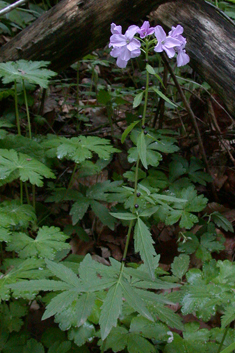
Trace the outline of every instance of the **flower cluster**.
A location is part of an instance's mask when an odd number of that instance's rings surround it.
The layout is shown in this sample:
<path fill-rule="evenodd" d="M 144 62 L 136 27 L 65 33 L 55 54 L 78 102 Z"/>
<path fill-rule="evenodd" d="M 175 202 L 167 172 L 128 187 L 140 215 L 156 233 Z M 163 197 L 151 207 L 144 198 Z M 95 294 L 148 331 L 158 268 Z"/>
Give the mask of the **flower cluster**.
<path fill-rule="evenodd" d="M 173 58 L 177 53 L 177 65 L 178 67 L 186 65 L 190 60 L 185 50 L 186 40 L 182 35 L 184 28 L 180 25 L 175 26 L 177 27 L 173 27 L 167 36 L 164 30 L 159 24 L 155 27 L 150 27 L 149 21 L 145 21 L 141 27 L 135 25 L 131 25 L 123 35 L 122 32 L 122 27 L 117 25 L 113 23 L 111 25 L 111 31 L 112 35 L 110 39 L 109 47 L 113 47 L 112 48 L 110 55 L 117 58 L 117 66 L 121 68 L 125 68 L 129 60 L 132 58 L 138 57 L 141 53 L 141 42 L 135 37 L 138 33 L 142 41 L 146 37 L 154 34 L 156 39 L 154 40 L 155 44 L 154 49 L 155 52 L 161 52 L 165 51 L 169 58 Z"/>

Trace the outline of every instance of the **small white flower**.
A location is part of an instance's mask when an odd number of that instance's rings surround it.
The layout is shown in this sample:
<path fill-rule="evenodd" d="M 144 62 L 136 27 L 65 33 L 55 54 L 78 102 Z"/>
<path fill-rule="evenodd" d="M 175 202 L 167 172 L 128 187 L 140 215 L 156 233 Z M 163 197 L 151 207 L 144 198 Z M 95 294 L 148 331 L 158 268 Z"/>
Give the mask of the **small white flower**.
<path fill-rule="evenodd" d="M 170 331 L 168 331 L 167 334 L 169 337 L 167 341 L 167 343 L 171 343 L 174 339 L 173 333 Z"/>

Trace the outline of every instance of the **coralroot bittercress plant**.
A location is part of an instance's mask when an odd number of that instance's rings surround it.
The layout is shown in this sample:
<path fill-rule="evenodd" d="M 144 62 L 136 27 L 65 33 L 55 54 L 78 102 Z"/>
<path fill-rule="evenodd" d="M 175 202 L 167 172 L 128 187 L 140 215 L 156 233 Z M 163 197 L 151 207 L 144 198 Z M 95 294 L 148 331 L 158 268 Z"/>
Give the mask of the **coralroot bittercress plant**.
<path fill-rule="evenodd" d="M 147 126 L 149 94 L 156 94 L 172 106 L 177 107 L 157 86 L 149 85 L 152 76 L 162 84 L 161 78 L 149 63 L 149 57 L 164 51 L 170 59 L 177 55 L 177 67 L 185 65 L 190 61 L 185 49 L 186 40 L 183 36 L 183 26 L 174 26 L 167 36 L 161 26 L 151 27 L 146 20 L 141 28 L 132 24 L 123 35 L 121 26 L 111 25 L 112 35 L 110 39 L 111 55 L 117 59 L 117 66 L 124 69 L 130 60 L 144 54 L 146 65 L 146 85 L 134 98 L 133 107 L 140 109 L 141 115 L 126 128 L 121 137 L 122 144 L 129 137 L 132 144 L 127 157 L 132 166 L 124 175 L 124 180 L 108 181 L 90 186 L 80 185 L 79 191 L 73 189 L 73 181 L 76 173 L 81 176 L 97 174 L 110 162 L 114 153 L 121 152 L 106 139 L 94 136 L 63 137 L 54 135 L 34 136 L 28 119 L 29 138 L 22 136 L 17 108 L 16 113 L 18 136 L 14 136 L 6 131 L 0 133 L 0 185 L 16 185 L 19 179 L 19 199 L 5 200 L 0 205 L 0 238 L 2 249 L 2 260 L 0 281 L 1 317 L 0 328 L 1 338 L 0 343 L 2 352 L 88 352 L 87 344 L 99 344 L 101 353 L 108 350 L 115 352 L 145 353 L 158 352 L 173 353 L 222 352 L 225 347 L 233 348 L 234 330 L 228 327 L 235 318 L 234 293 L 235 285 L 235 266 L 227 260 L 215 262 L 210 253 L 223 250 L 224 237 L 217 234 L 215 226 L 232 231 L 231 224 L 217 212 L 210 215 L 199 215 L 207 205 L 207 198 L 198 194 L 194 184 L 206 185 L 211 179 L 204 171 L 202 163 L 193 157 L 188 163 L 179 153 L 176 139 L 171 131 L 163 130 L 156 131 Z M 42 205 L 36 200 L 44 181 L 57 177 L 57 183 L 47 182 L 51 195 L 45 197 L 44 201 L 70 205 L 71 227 L 87 239 L 82 223 L 90 207 L 103 224 L 113 230 L 121 222 L 127 226 L 126 242 L 121 263 L 111 257 L 109 267 L 94 260 L 89 253 L 83 258 L 69 254 L 68 235 L 59 228 L 47 223 L 49 213 L 38 219 L 39 210 Z M 179 236 L 179 254 L 171 265 L 171 275 L 159 267 L 160 254 L 156 252 L 150 226 L 160 221 L 167 225 L 178 224 L 181 229 Z M 47 87 L 48 79 L 55 74 L 44 69 L 45 63 L 30 63 L 24 62 L 0 64 L 0 74 L 6 82 L 21 82 L 26 96 L 25 81 Z M 23 317 L 28 316 L 30 305 L 46 305 L 42 320 L 52 317 L 58 326 L 45 331 L 39 342 L 29 336 Z M 71 163 L 72 171 L 69 182 L 61 187 L 55 166 Z M 208 321 L 217 313 L 222 315 L 221 328 L 200 329 L 199 320 Z M 140 255 L 140 264 L 128 264 L 128 249 L 133 235 L 134 251 Z M 203 263 L 202 269 L 189 269 L 191 253 Z M 166 173 L 159 169 L 165 154 L 173 156 Z M 196 321 L 184 325 L 184 315 L 193 314 Z M 181 313 L 172 311 L 169 305 L 180 303 Z M 7 68 L 11 74 L 7 80 L 5 75 Z M 12 128 L 7 121 L 1 127 Z M 31 195 L 29 191 L 30 183 L 34 187 Z M 112 212 L 108 209 L 107 204 L 112 204 Z M 17 93 L 15 89 L 15 100 L 17 106 Z M 197 230 L 190 231 L 197 224 Z M 21 63 L 24 68 L 19 69 Z"/>

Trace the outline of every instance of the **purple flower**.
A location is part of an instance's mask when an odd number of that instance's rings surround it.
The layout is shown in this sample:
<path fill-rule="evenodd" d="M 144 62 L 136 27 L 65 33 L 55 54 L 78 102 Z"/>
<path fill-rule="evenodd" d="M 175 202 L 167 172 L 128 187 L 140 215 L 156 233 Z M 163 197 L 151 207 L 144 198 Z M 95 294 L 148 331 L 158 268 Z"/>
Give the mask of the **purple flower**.
<path fill-rule="evenodd" d="M 140 49 L 141 45 L 141 44 L 138 40 L 134 38 L 134 36 L 137 32 L 139 29 L 139 27 L 134 25 L 130 26 L 127 30 L 124 35 L 121 32 L 119 27 L 118 30 L 118 34 L 116 31 L 118 26 L 115 27 L 111 25 L 111 30 L 115 31 L 115 32 L 110 38 L 110 42 L 109 46 L 113 48 L 110 54 L 112 56 L 116 58 L 117 58 L 117 65 L 121 68 L 125 68 L 129 59 L 136 57 L 138 57 L 141 53 Z"/>
<path fill-rule="evenodd" d="M 189 63 L 190 59 L 184 48 L 184 45 L 181 46 L 183 47 L 178 47 L 176 48 L 177 54 L 177 66 L 180 67 L 185 65 Z"/>
<path fill-rule="evenodd" d="M 114 34 L 121 34 L 122 32 L 122 26 L 118 25 L 118 26 L 114 23 L 112 23 L 111 26 L 111 33 Z"/>
<path fill-rule="evenodd" d="M 173 26 L 171 31 L 168 33 L 168 37 L 169 36 L 178 40 L 181 42 L 181 45 L 186 45 L 186 38 L 182 36 L 182 34 L 184 30 L 182 26 L 181 25 L 177 25 L 176 27 Z"/>
<path fill-rule="evenodd" d="M 155 46 L 154 51 L 159 52 L 165 51 L 167 55 L 169 58 L 173 58 L 175 54 L 175 47 L 181 46 L 182 43 L 177 39 L 170 36 L 166 36 L 166 34 L 162 27 L 158 25 L 158 26 L 155 27 L 155 35 L 158 41 L 157 45 Z"/>
<path fill-rule="evenodd" d="M 138 31 L 138 34 L 139 32 L 141 38 L 144 38 L 149 35 L 153 34 L 155 29 L 154 27 L 150 27 L 149 21 L 145 21 L 141 27 Z"/>

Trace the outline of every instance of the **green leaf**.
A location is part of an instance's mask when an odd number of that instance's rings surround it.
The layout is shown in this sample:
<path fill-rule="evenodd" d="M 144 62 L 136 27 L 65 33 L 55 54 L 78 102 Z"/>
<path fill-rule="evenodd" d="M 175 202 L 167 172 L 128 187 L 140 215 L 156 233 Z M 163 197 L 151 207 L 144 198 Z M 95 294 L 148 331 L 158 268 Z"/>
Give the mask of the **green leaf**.
<path fill-rule="evenodd" d="M 0 306 L 1 324 L 1 329 L 5 328 L 8 332 L 12 332 L 14 331 L 19 332 L 24 322 L 21 317 L 26 315 L 28 310 L 27 311 L 27 307 L 23 306 L 20 302 L 10 302 L 8 306 L 5 302 Z"/>
<path fill-rule="evenodd" d="M 75 287 L 78 289 L 81 287 L 81 283 L 77 276 L 73 271 L 69 269 L 65 266 L 64 265 L 59 263 L 59 264 L 52 261 L 46 259 L 45 261 L 49 269 L 56 277 L 60 279 L 66 283 L 72 285 L 70 286 Z"/>
<path fill-rule="evenodd" d="M 154 257 L 157 255 L 153 246 L 154 241 L 153 240 L 148 228 L 143 221 L 139 218 L 135 226 L 134 234 L 135 250 L 136 252 L 140 252 L 140 255 L 142 259 L 147 267 L 150 275 L 153 280 L 155 278 L 154 267 Z"/>
<path fill-rule="evenodd" d="M 134 220 L 138 217 L 134 214 L 126 212 L 124 213 L 118 213 L 114 212 L 116 213 L 110 213 L 112 216 L 118 219 L 125 220 Z"/>
<path fill-rule="evenodd" d="M 130 332 L 143 336 L 149 339 L 161 341 L 162 340 L 167 336 L 167 332 L 169 331 L 169 328 L 165 325 L 161 323 L 151 322 L 145 318 L 140 316 L 137 316 L 132 319 L 130 327 Z"/>
<path fill-rule="evenodd" d="M 133 108 L 136 108 L 137 107 L 141 104 L 143 97 L 144 92 L 143 91 L 139 93 L 135 96 L 133 103 Z"/>
<path fill-rule="evenodd" d="M 71 248 L 69 244 L 65 243 L 65 240 L 69 237 L 62 233 L 59 228 L 55 227 L 49 227 L 45 226 L 40 228 L 37 235 L 35 239 L 30 238 L 29 236 L 24 233 L 13 233 L 11 243 L 7 245 L 7 251 L 15 251 L 19 253 L 19 257 L 26 258 L 34 256 L 38 256 L 40 258 L 54 259 L 57 252 L 62 250 Z"/>
<path fill-rule="evenodd" d="M 73 225 L 77 224 L 83 217 L 87 211 L 88 208 L 90 204 L 90 200 L 84 197 L 84 198 L 79 199 L 79 201 L 75 202 L 72 207 L 70 211 L 70 215 L 72 216 L 72 221 Z"/>
<path fill-rule="evenodd" d="M 156 303 L 154 306 L 153 311 L 158 317 L 162 322 L 167 323 L 165 324 L 171 327 L 179 330 L 183 330 L 184 328 L 180 316 L 175 313 L 170 309 L 159 303 Z"/>
<path fill-rule="evenodd" d="M 121 312 L 122 304 L 122 291 L 119 280 L 115 285 L 110 288 L 102 306 L 101 311 L 100 320 L 99 320 L 101 331 L 101 336 L 102 340 L 106 340 L 105 339 L 111 331 L 112 327 L 116 327 L 117 323 L 117 319 L 118 319 Z"/>
<path fill-rule="evenodd" d="M 150 74 L 155 75 L 155 71 L 153 67 L 151 65 L 147 64 L 146 67 L 146 69 Z"/>
<path fill-rule="evenodd" d="M 113 327 L 110 333 L 106 339 L 105 341 L 99 341 L 99 344 L 102 344 L 102 347 L 104 350 L 105 351 L 109 349 L 112 349 L 112 352 L 118 352 L 123 351 L 127 344 L 128 334 L 128 332 L 126 328 L 117 326 L 118 327 Z"/>
<path fill-rule="evenodd" d="M 142 163 L 144 168 L 146 169 L 148 168 L 147 161 L 147 147 L 145 139 L 145 136 L 143 132 L 139 135 L 137 142 L 137 148 L 138 154 Z"/>
<path fill-rule="evenodd" d="M 38 343 L 35 339 L 31 339 L 29 340 L 28 340 L 26 345 L 23 350 L 23 353 L 33 353 L 31 352 L 38 353 L 43 353 L 45 352 L 44 349 L 43 345 L 39 342 Z"/>
<path fill-rule="evenodd" d="M 24 182 L 29 180 L 31 184 L 39 186 L 43 186 L 43 180 L 42 182 L 43 177 L 48 178 L 55 178 L 54 173 L 50 169 L 40 162 L 26 154 L 18 153 L 14 150 L 10 150 L 0 149 L 0 169 L 1 179 L 5 179 L 14 173 L 14 179 L 20 178 L 20 180 Z"/>
<path fill-rule="evenodd" d="M 23 80 L 28 82 L 34 86 L 38 85 L 44 88 L 48 88 L 49 80 L 50 78 L 57 75 L 56 73 L 52 71 L 44 68 L 51 62 L 45 61 L 33 61 L 19 60 L 15 62 L 11 61 L 4 63 L 0 63 L 0 75 L 4 84 L 7 84 L 15 81 L 21 83 Z"/>
<path fill-rule="evenodd" d="M 66 341 L 62 342 L 56 341 L 58 342 L 54 342 L 54 344 L 49 348 L 48 353 L 66 353 L 70 351 L 71 347 L 71 343 L 70 341 Z"/>
<path fill-rule="evenodd" d="M 129 125 L 125 130 L 122 135 L 121 139 L 121 143 L 124 143 L 125 140 L 128 135 L 137 124 L 141 122 L 137 120 L 137 121 L 134 122 Z"/>
<path fill-rule="evenodd" d="M 16 200 L 12 200 L 10 201 L 5 201 L 0 204 L 0 223 L 2 227 L 19 226 L 24 228 L 28 228 L 29 222 L 35 221 L 36 219 L 35 211 L 32 206 L 28 205 L 21 205 L 20 201 Z"/>
<path fill-rule="evenodd" d="M 220 352 L 223 353 L 232 353 L 230 352 L 234 351 L 235 347 L 235 342 L 230 345 L 228 346 L 230 347 L 228 347 L 222 351 Z"/>
<path fill-rule="evenodd" d="M 221 320 L 221 328 L 225 328 L 226 326 L 231 325 L 229 324 L 235 320 L 235 307 L 233 302 L 232 304 L 227 306 Z"/>
<path fill-rule="evenodd" d="M 114 230 L 114 228 L 116 220 L 110 213 L 107 207 L 98 202 L 93 200 L 92 202 L 91 200 L 91 205 L 92 209 L 96 215 L 104 225 L 106 225 L 112 230 Z"/>
<path fill-rule="evenodd" d="M 130 306 L 143 316 L 147 318 L 148 320 L 153 321 L 154 321 L 151 314 L 149 312 L 146 307 L 144 303 L 138 295 L 136 291 L 130 285 L 126 280 L 122 279 L 122 280 L 120 283 L 123 291 L 123 295 Z"/>
<path fill-rule="evenodd" d="M 177 105 L 175 104 L 166 96 L 159 90 L 155 87 L 152 87 L 152 88 L 156 94 L 168 103 L 174 107 L 177 108 Z"/>
<path fill-rule="evenodd" d="M 106 139 L 93 136 L 89 136 L 87 137 L 83 136 L 68 138 L 61 137 L 53 138 L 49 139 L 45 142 L 43 144 L 48 151 L 47 153 L 52 159 L 56 153 L 56 156 L 60 159 L 66 158 L 75 162 L 76 163 L 81 163 L 87 159 L 92 159 L 92 153 L 96 153 L 101 159 L 108 160 L 112 154 L 120 151 L 110 145 L 110 141 Z"/>
<path fill-rule="evenodd" d="M 155 353 L 156 351 L 154 346 L 147 340 L 139 335 L 132 333 L 128 335 L 127 346 L 127 348 L 129 353 Z"/>
<path fill-rule="evenodd" d="M 59 294 L 53 298 L 47 306 L 45 311 L 42 317 L 42 320 L 45 320 L 50 317 L 65 310 L 73 301 L 77 298 L 78 294 L 76 291 L 72 290 L 68 290 Z"/>
<path fill-rule="evenodd" d="M 171 268 L 173 275 L 177 277 L 182 280 L 183 275 L 184 276 L 188 269 L 189 265 L 190 259 L 188 255 L 181 254 L 180 256 L 174 258 L 174 260 L 171 266 Z"/>
<path fill-rule="evenodd" d="M 0 226 L 0 242 L 7 242 L 11 241 L 11 234 L 7 229 Z M 1 219 L 1 214 L 0 217 Z"/>
<path fill-rule="evenodd" d="M 91 342 L 92 340 L 95 336 L 95 329 L 93 325 L 88 322 L 87 321 L 84 325 L 78 328 L 71 328 L 68 332 L 68 336 L 69 340 L 74 340 L 75 344 L 80 347 L 88 341 Z"/>
<path fill-rule="evenodd" d="M 211 215 L 211 217 L 215 224 L 219 227 L 220 227 L 226 231 L 234 232 L 234 230 L 231 222 L 224 216 L 218 212 L 213 212 Z"/>

